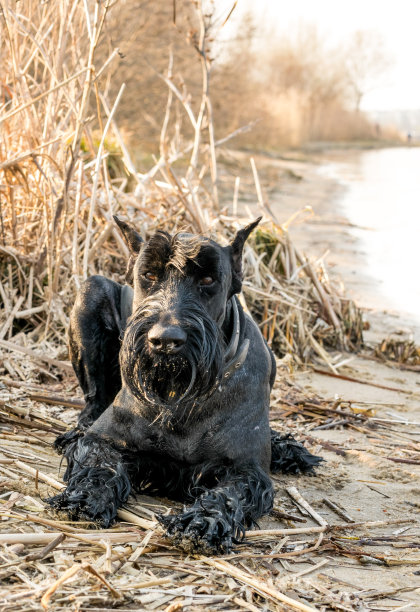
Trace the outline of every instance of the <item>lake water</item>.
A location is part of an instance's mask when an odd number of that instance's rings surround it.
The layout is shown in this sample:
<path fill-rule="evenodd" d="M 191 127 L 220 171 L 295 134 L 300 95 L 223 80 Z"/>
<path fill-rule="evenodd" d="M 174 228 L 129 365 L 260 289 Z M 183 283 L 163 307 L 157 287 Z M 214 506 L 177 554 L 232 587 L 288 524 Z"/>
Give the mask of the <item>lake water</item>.
<path fill-rule="evenodd" d="M 420 275 L 419 271 L 420 239 L 420 148 L 410 147 L 375 150 L 361 153 L 348 163 L 333 163 L 323 167 L 323 172 L 337 180 L 345 187 L 344 193 L 339 202 L 345 215 L 351 223 L 358 227 L 351 230 L 361 242 L 362 249 L 366 254 L 366 263 L 368 275 L 379 281 L 384 300 L 383 307 L 405 312 L 420 323 Z"/>

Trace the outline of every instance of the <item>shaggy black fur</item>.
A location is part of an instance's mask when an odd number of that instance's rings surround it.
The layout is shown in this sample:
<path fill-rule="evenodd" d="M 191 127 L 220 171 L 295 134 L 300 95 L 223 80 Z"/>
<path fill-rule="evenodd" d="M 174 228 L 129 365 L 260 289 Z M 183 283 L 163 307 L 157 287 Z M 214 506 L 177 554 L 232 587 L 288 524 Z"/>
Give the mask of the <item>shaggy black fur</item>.
<path fill-rule="evenodd" d="M 77 428 L 57 438 L 56 447 L 67 459 L 66 490 L 48 501 L 57 509 L 66 510 L 72 518 L 89 518 L 109 527 L 132 490 L 167 496 L 192 504 L 179 514 L 158 517 L 174 541 L 185 549 L 224 552 L 244 537 L 245 530 L 272 508 L 273 490 L 268 470 L 290 472 L 311 471 L 322 459 L 313 456 L 290 436 L 281 436 L 270 429 L 268 415 L 270 391 L 275 377 L 275 361 L 257 326 L 243 311 L 235 295 L 241 290 L 242 272 L 241 261 L 244 242 L 259 220 L 239 231 L 231 244 L 225 247 L 203 237 L 181 234 L 172 237 L 165 232 L 157 232 L 146 244 L 131 226 L 116 219 L 130 249 L 127 278 L 133 281 L 134 291 L 102 277 L 92 277 L 84 285 L 76 301 L 71 317 L 69 340 L 71 359 L 86 399 Z"/>
<path fill-rule="evenodd" d="M 295 440 L 291 434 L 281 435 L 274 430 L 271 430 L 271 461 L 270 468 L 273 473 L 278 472 L 299 474 L 307 472 L 311 473 L 316 466 L 324 460 L 322 458 L 311 454 L 303 445 Z"/>
<path fill-rule="evenodd" d="M 87 519 L 100 522 L 102 526 L 109 527 L 115 519 L 118 508 L 126 501 L 131 490 L 131 485 L 126 466 L 123 461 L 121 454 L 104 440 L 92 434 L 86 434 L 83 438 L 74 440 L 67 446 L 66 455 L 68 464 L 64 479 L 67 483 L 67 487 L 64 492 L 48 500 L 50 504 L 59 510 L 66 510 L 72 519 Z"/>

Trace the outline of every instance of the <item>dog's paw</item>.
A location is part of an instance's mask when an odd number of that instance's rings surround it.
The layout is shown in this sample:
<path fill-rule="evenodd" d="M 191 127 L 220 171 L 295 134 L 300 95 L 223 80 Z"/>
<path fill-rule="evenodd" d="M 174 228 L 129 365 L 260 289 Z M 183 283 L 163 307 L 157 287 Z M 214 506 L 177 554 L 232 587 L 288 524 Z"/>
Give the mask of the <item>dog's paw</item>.
<path fill-rule="evenodd" d="M 85 490 L 81 490 L 74 489 L 70 491 L 67 489 L 61 493 L 45 500 L 54 510 L 65 512 L 71 520 L 86 520 L 94 522 L 103 528 L 109 528 L 115 521 L 117 512 L 117 508 L 107 494 L 103 495 L 100 491 L 96 496 L 91 495 Z"/>
<path fill-rule="evenodd" d="M 173 541 L 175 545 L 181 548 L 187 553 L 200 554 L 221 554 L 230 552 L 233 543 L 238 543 L 241 539 L 240 529 L 235 530 L 231 524 L 220 514 L 219 516 L 209 515 L 193 507 L 175 515 L 157 516 L 160 523 L 165 527 L 167 536 Z"/>
<path fill-rule="evenodd" d="M 127 499 L 131 489 L 129 478 L 121 466 L 116 466 L 113 470 L 101 467 L 87 467 L 80 469 L 71 475 L 67 488 L 59 494 L 46 500 L 56 510 L 66 512 L 72 520 L 86 519 L 97 523 L 102 527 L 107 528 L 115 521 L 118 509 Z"/>

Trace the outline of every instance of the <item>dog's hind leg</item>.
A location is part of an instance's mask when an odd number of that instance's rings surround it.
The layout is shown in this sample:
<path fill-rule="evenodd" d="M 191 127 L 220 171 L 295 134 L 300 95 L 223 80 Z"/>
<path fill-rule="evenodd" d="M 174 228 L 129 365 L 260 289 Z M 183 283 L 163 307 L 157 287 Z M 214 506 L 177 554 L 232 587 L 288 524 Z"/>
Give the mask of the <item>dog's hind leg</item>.
<path fill-rule="evenodd" d="M 284 473 L 309 473 L 313 472 L 313 468 L 323 461 L 323 458 L 316 456 L 311 453 L 299 442 L 295 440 L 291 434 L 282 435 L 271 428 L 271 459 L 270 470 L 275 473 L 280 471 Z"/>
<path fill-rule="evenodd" d="M 101 276 L 91 276 L 82 286 L 77 297 L 70 317 L 69 338 L 69 352 L 73 367 L 84 394 L 86 404 L 78 419 L 78 427 L 58 437 L 54 445 L 60 452 L 94 422 L 112 402 L 121 387 L 121 378 L 119 366 L 119 354 L 122 335 L 126 321 L 122 320 L 121 307 L 122 286 L 111 280 Z"/>
<path fill-rule="evenodd" d="M 118 509 L 127 499 L 131 490 L 131 485 L 125 462 L 121 453 L 107 441 L 94 434 L 88 433 L 78 439 L 74 439 L 66 448 L 65 454 L 68 464 L 67 470 L 64 478 L 67 482 L 67 488 L 62 492 L 46 501 L 56 509 L 67 512 L 70 517 L 76 519 L 82 518 L 98 522 L 103 527 L 108 527 L 114 522 Z"/>
<path fill-rule="evenodd" d="M 175 543 L 190 552 L 228 552 L 233 544 L 243 540 L 246 528 L 256 523 L 257 519 L 270 511 L 272 507 L 274 494 L 272 484 L 266 473 L 256 465 L 251 465 L 240 468 L 233 468 L 227 469 L 218 486 L 211 488 L 201 488 L 201 493 L 193 504 L 178 515 L 158 516 L 159 521 L 166 527 L 167 535 L 173 539 Z M 218 471 L 220 476 L 220 467 Z"/>

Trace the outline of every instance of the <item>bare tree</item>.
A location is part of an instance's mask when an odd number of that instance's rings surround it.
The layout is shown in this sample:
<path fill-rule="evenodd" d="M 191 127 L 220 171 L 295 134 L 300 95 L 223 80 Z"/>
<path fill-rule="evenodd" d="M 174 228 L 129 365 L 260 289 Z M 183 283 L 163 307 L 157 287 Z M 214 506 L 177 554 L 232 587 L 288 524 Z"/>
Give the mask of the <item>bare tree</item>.
<path fill-rule="evenodd" d="M 356 112 L 360 111 L 361 104 L 364 96 L 371 91 L 380 86 L 383 76 L 390 67 L 392 63 L 391 59 L 385 45 L 383 37 L 379 32 L 372 30 L 358 30 L 353 34 L 344 50 L 344 62 L 346 70 L 346 76 Z"/>

